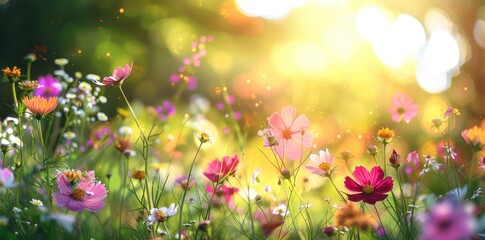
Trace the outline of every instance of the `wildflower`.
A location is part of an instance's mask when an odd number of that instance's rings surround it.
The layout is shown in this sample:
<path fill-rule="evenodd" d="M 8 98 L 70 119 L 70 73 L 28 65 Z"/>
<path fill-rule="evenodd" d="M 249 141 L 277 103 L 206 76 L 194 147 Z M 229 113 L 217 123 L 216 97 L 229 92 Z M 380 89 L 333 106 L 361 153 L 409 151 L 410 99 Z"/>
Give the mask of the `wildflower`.
<path fill-rule="evenodd" d="M 76 133 L 75 133 L 71 131 L 68 131 L 64 133 L 63 136 L 65 139 L 70 140 L 74 139 L 76 137 Z"/>
<path fill-rule="evenodd" d="M 457 115 L 455 116 L 460 116 L 461 114 L 457 108 L 449 107 L 445 110 L 445 111 L 443 115 L 443 118 L 446 118 L 452 115 L 453 114 Z"/>
<path fill-rule="evenodd" d="M 375 156 L 378 152 L 378 147 L 374 145 L 372 145 L 368 147 L 366 151 L 367 153 L 368 154 L 372 156 Z"/>
<path fill-rule="evenodd" d="M 26 61 L 31 63 L 35 61 L 36 61 L 36 55 L 33 53 L 29 53 L 24 57 L 24 61 L 25 59 Z"/>
<path fill-rule="evenodd" d="M 108 120 L 108 116 L 104 113 L 102 112 L 98 112 L 97 115 L 97 119 L 101 122 L 106 122 Z"/>
<path fill-rule="evenodd" d="M 116 139 L 115 148 L 119 151 L 123 153 L 127 151 L 131 146 L 131 141 L 129 137 L 125 136 L 118 136 Z"/>
<path fill-rule="evenodd" d="M 322 176 L 330 176 L 332 172 L 332 169 L 331 169 L 333 161 L 333 156 L 330 154 L 328 149 L 324 150 L 326 151 L 321 150 L 319 151 L 319 155 L 313 154 L 310 155 L 310 159 L 314 165 L 318 166 L 317 167 L 313 166 L 306 166 L 306 169 L 310 171 L 313 175 L 314 174 L 324 177 Z"/>
<path fill-rule="evenodd" d="M 437 129 L 435 130 L 439 130 L 439 129 L 443 123 L 442 119 L 440 118 L 435 118 L 431 120 L 432 124 L 433 127 Z"/>
<path fill-rule="evenodd" d="M 313 135 L 307 131 L 310 123 L 306 116 L 300 115 L 295 118 L 296 114 L 296 108 L 291 107 L 282 108 L 281 113 L 276 112 L 271 115 L 268 120 L 270 127 L 269 131 L 270 135 L 274 137 L 278 144 L 272 147 L 283 160 L 287 153 L 290 160 L 294 160 L 301 157 L 301 147 L 311 147 L 313 140 Z M 265 139 L 265 146 L 269 146 L 267 139 Z"/>
<path fill-rule="evenodd" d="M 118 132 L 120 135 L 127 136 L 131 135 L 133 133 L 133 129 L 131 127 L 127 126 L 121 126 L 118 130 Z"/>
<path fill-rule="evenodd" d="M 14 182 L 14 173 L 10 170 L 7 168 L 0 168 L 0 187 L 7 188 L 13 188 L 17 186 L 19 184 Z"/>
<path fill-rule="evenodd" d="M 404 121 L 408 123 L 409 122 L 417 115 L 418 106 L 417 105 L 413 103 L 413 101 L 410 96 L 401 93 L 397 93 L 392 99 L 392 105 L 393 105 L 389 110 L 392 116 L 392 120 L 395 122 L 399 122 L 403 120 Z"/>
<path fill-rule="evenodd" d="M 345 228 L 356 227 L 362 230 L 366 230 L 376 225 L 375 220 L 369 215 L 362 212 L 357 205 L 351 203 L 347 203 L 339 208 L 336 212 L 334 222 L 335 226 L 337 226 L 341 228 Z"/>
<path fill-rule="evenodd" d="M 206 131 L 202 131 L 204 132 L 196 133 L 196 137 L 200 142 L 202 144 L 206 143 L 210 143 L 211 142 L 211 138 L 210 134 Z"/>
<path fill-rule="evenodd" d="M 147 110 L 153 115 L 159 119 L 157 120 L 163 121 L 167 121 L 169 117 L 171 117 L 175 114 L 176 110 L 172 103 L 168 101 L 164 101 L 162 104 L 162 106 L 158 106 L 154 108 L 152 107 L 151 107 Z"/>
<path fill-rule="evenodd" d="M 216 198 L 211 198 L 212 200 L 211 204 L 215 206 L 216 207 L 222 206 L 222 202 L 221 199 L 224 198 L 226 202 L 230 205 L 233 205 L 232 197 L 240 190 L 237 188 L 229 187 L 225 185 L 220 186 L 220 184 L 215 190 L 212 186 L 208 185 L 207 188 L 207 192 L 215 194 Z"/>
<path fill-rule="evenodd" d="M 47 98 L 52 97 L 56 97 L 60 95 L 62 90 L 62 86 L 60 81 L 49 74 L 50 75 L 44 76 L 39 76 L 38 81 L 38 86 L 34 91 L 34 95 L 37 96 L 41 96 Z"/>
<path fill-rule="evenodd" d="M 349 150 L 344 150 L 340 152 L 340 154 L 339 158 L 343 159 L 344 161 L 348 161 L 349 159 L 353 157 L 351 151 Z"/>
<path fill-rule="evenodd" d="M 145 179 L 146 176 L 145 171 L 141 170 L 136 170 L 138 171 L 131 172 L 130 177 L 132 177 L 134 179 L 141 180 Z"/>
<path fill-rule="evenodd" d="M 387 198 L 388 195 L 386 193 L 392 190 L 393 186 L 393 179 L 389 176 L 384 179 L 384 173 L 380 166 L 376 166 L 371 169 L 370 173 L 364 166 L 359 166 L 354 169 L 353 175 L 357 181 L 357 182 L 346 175 L 345 180 L 345 187 L 349 190 L 355 192 L 359 192 L 354 194 L 347 194 L 349 200 L 355 202 L 363 201 L 363 202 L 374 205 L 378 201 L 382 201 Z"/>
<path fill-rule="evenodd" d="M 76 173 L 75 178 L 70 175 L 62 172 L 58 172 L 57 177 L 57 182 L 60 192 L 58 193 L 54 193 L 53 196 L 58 205 L 66 208 L 72 211 L 88 210 L 93 212 L 98 211 L 105 206 L 104 199 L 107 195 L 107 191 L 104 185 L 94 179 L 94 171 L 90 171 L 80 177 L 77 175 L 78 171 L 67 171 L 66 173 Z"/>
<path fill-rule="evenodd" d="M 272 213 L 275 215 L 279 215 L 284 217 L 290 214 L 290 213 L 285 204 L 284 203 L 280 203 L 274 208 L 273 209 Z"/>
<path fill-rule="evenodd" d="M 285 168 L 286 169 L 282 169 L 280 173 L 281 173 L 281 175 L 284 179 L 288 179 L 290 178 L 292 173 L 291 172 L 290 170 Z"/>
<path fill-rule="evenodd" d="M 334 235 L 335 231 L 336 231 L 334 227 L 330 226 L 325 227 L 322 231 L 325 234 L 330 237 Z"/>
<path fill-rule="evenodd" d="M 38 81 L 31 81 L 25 80 L 27 81 L 22 81 L 18 83 L 18 85 L 21 90 L 29 93 L 33 91 L 38 88 L 39 84 L 38 85 Z"/>
<path fill-rule="evenodd" d="M 259 183 L 260 181 L 259 176 L 262 170 L 259 166 L 258 168 L 257 168 L 252 172 L 251 177 L 251 182 L 252 184 Z"/>
<path fill-rule="evenodd" d="M 400 166 L 400 162 L 399 164 L 400 159 L 400 155 L 393 149 L 392 153 L 389 159 L 389 161 L 392 167 L 397 168 Z"/>
<path fill-rule="evenodd" d="M 190 190 L 195 183 L 195 180 L 193 179 L 192 178 L 189 184 L 188 181 L 188 176 L 187 178 L 186 174 L 175 179 L 176 183 L 183 189 L 186 190 Z"/>
<path fill-rule="evenodd" d="M 153 208 L 150 210 L 150 214 L 147 219 L 149 225 L 153 225 L 156 222 L 164 222 L 177 213 L 177 206 L 175 206 L 175 203 L 172 203 L 169 207 L 169 208 L 164 207 L 160 208 Z"/>
<path fill-rule="evenodd" d="M 58 105 L 58 101 L 57 97 L 52 97 L 48 98 L 48 99 L 41 96 L 35 96 L 31 98 L 25 97 L 23 100 L 23 102 L 33 115 L 38 119 L 40 119 L 44 117 L 48 114 L 52 112 L 57 106 Z"/>
<path fill-rule="evenodd" d="M 69 62 L 69 60 L 65 58 L 57 58 L 59 59 L 55 59 L 54 62 L 57 65 L 62 67 L 63 66 L 67 65 Z"/>
<path fill-rule="evenodd" d="M 119 108 L 118 106 L 117 111 L 118 115 L 123 118 L 129 118 L 127 117 L 131 116 L 130 112 L 127 111 L 122 108 Z"/>
<path fill-rule="evenodd" d="M 384 127 L 380 129 L 377 134 L 378 139 L 382 144 L 386 145 L 391 142 L 394 136 L 394 131 L 388 128 L 389 127 L 384 128 Z"/>
<path fill-rule="evenodd" d="M 12 212 L 13 210 L 13 212 L 18 214 L 22 212 L 22 210 L 16 207 L 13 207 Z"/>
<path fill-rule="evenodd" d="M 15 66 L 11 69 L 8 67 L 2 69 L 3 74 L 4 72 L 4 77 L 8 78 L 12 78 L 12 81 L 17 81 L 21 74 L 20 68 L 17 68 L 17 66 Z"/>
<path fill-rule="evenodd" d="M 93 79 L 95 84 L 99 85 L 100 86 L 112 86 L 116 87 L 122 85 L 124 80 L 128 78 L 131 72 L 133 67 L 133 63 L 132 62 L 131 66 L 127 64 L 126 63 L 124 67 L 119 66 L 118 68 L 114 70 L 112 75 L 108 77 L 104 77 L 102 81 L 101 82 L 97 80 Z"/>
<path fill-rule="evenodd" d="M 208 230 L 209 224 L 210 226 L 210 222 L 209 220 L 205 220 L 201 222 L 200 222 L 197 227 L 197 230 L 204 231 L 202 232 L 207 232 Z"/>
<path fill-rule="evenodd" d="M 234 176 L 238 165 L 239 163 L 239 159 L 237 155 L 231 156 L 224 156 L 220 162 L 218 159 L 213 160 L 209 165 L 207 170 L 203 173 L 210 181 L 214 182 L 218 182 L 227 178 L 230 176 Z"/>
<path fill-rule="evenodd" d="M 464 239 L 470 239 L 474 233 L 475 224 L 474 211 L 473 207 L 469 205 L 463 205 L 454 198 L 449 198 L 436 203 L 428 213 L 420 218 L 417 218 L 423 223 L 422 231 L 420 239 L 424 240 L 441 239 L 445 240 Z"/>
<path fill-rule="evenodd" d="M 420 163 L 419 156 L 419 155 L 417 151 L 414 151 L 412 152 L 407 155 L 407 162 L 409 163 L 413 163 L 416 169 L 419 165 L 419 161 Z"/>
<path fill-rule="evenodd" d="M 4 156 L 5 156 L 6 153 L 11 149 L 11 145 L 10 141 L 9 141 L 6 139 L 2 138 L 0 141 L 0 148 Z"/>
<path fill-rule="evenodd" d="M 42 207 L 43 205 L 42 201 L 41 201 L 37 199 L 33 199 L 29 202 L 32 204 L 38 207 Z"/>
<path fill-rule="evenodd" d="M 476 126 L 472 128 L 463 130 L 461 134 L 463 138 L 466 143 L 471 145 L 474 151 L 477 151 L 481 149 L 485 144 L 485 131 L 484 131 L 480 128 Z"/>
<path fill-rule="evenodd" d="M 260 223 L 260 225 L 262 230 L 265 237 L 269 237 L 274 231 L 276 229 L 282 225 L 283 225 L 284 221 L 282 216 L 278 214 L 269 214 L 269 216 L 268 216 L 259 209 L 254 213 L 253 217 Z"/>

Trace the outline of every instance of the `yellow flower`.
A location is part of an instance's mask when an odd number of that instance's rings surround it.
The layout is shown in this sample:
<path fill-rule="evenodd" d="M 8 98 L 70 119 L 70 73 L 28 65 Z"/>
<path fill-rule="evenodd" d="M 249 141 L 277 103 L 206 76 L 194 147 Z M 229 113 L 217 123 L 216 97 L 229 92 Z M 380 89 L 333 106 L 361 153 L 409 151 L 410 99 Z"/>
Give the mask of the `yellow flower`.
<path fill-rule="evenodd" d="M 29 99 L 28 97 L 23 98 L 23 102 L 33 115 L 35 115 L 37 119 L 40 119 L 50 113 L 57 107 L 58 101 L 57 97 L 51 97 L 47 99 L 41 96 L 33 96 L 35 97 Z"/>
<path fill-rule="evenodd" d="M 362 212 L 357 205 L 349 203 L 341 207 L 335 214 L 334 225 L 340 228 L 346 227 L 348 228 L 352 227 L 356 227 L 364 231 L 376 225 L 376 221 L 369 215 Z"/>
<path fill-rule="evenodd" d="M 1 71 L 4 73 L 4 77 L 11 77 L 16 78 L 20 77 L 21 73 L 20 68 L 17 68 L 17 66 L 15 66 L 11 69 L 8 67 L 7 67 Z"/>
<path fill-rule="evenodd" d="M 378 138 L 379 141 L 385 145 L 391 142 L 394 136 L 394 131 L 388 128 L 389 127 L 384 128 L 383 126 L 383 128 L 379 130 L 377 134 Z"/>
<path fill-rule="evenodd" d="M 479 126 L 475 126 L 472 128 L 464 130 L 461 134 L 466 143 L 471 144 L 474 150 L 478 151 L 478 150 L 482 149 L 485 144 L 485 131 L 478 127 Z"/>

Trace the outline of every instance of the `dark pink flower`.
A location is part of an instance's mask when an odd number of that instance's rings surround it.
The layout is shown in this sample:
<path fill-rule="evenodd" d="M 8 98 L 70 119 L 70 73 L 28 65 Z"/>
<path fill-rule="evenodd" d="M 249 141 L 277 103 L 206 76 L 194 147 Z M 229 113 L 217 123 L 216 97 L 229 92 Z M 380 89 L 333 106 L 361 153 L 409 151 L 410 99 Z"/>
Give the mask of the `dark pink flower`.
<path fill-rule="evenodd" d="M 415 169 L 419 167 L 420 159 L 419 160 L 419 155 L 417 151 L 414 151 L 410 153 L 407 156 L 407 161 L 408 163 L 412 163 L 413 164 Z"/>
<path fill-rule="evenodd" d="M 77 211 L 86 210 L 94 212 L 102 209 L 106 204 L 102 201 L 107 197 L 107 192 L 105 185 L 95 180 L 95 176 L 94 171 L 89 171 L 83 175 L 79 170 L 69 170 L 62 172 L 57 173 L 57 182 L 60 192 L 58 193 L 54 193 L 53 196 L 58 205 L 66 208 L 72 211 Z"/>
<path fill-rule="evenodd" d="M 190 183 L 188 183 L 188 177 L 185 175 L 183 175 L 175 179 L 176 183 L 183 189 L 186 190 L 190 190 L 195 183 L 195 181 L 192 177 L 192 179 L 190 179 Z"/>
<path fill-rule="evenodd" d="M 213 199 L 213 203 L 211 204 L 216 204 L 216 205 L 220 204 L 220 201 L 217 201 L 223 197 L 228 204 L 232 204 L 232 196 L 236 194 L 239 190 L 238 188 L 229 187 L 225 185 L 220 186 L 219 185 L 215 191 L 214 192 L 214 188 L 212 186 L 208 185 L 207 188 L 207 192 L 210 193 L 214 193 L 217 198 L 218 199 Z"/>
<path fill-rule="evenodd" d="M 271 213 L 267 214 L 266 214 L 260 209 L 258 209 L 254 214 L 253 216 L 255 220 L 256 220 L 260 223 L 261 227 L 262 230 L 265 237 L 269 237 L 274 231 L 276 229 L 282 225 L 283 225 L 284 221 L 283 216 L 276 214 L 276 215 Z"/>
<path fill-rule="evenodd" d="M 372 168 L 370 172 L 363 166 L 359 166 L 354 169 L 353 175 L 356 181 L 346 175 L 344 183 L 345 187 L 349 190 L 358 193 L 352 194 L 347 194 L 349 200 L 355 202 L 363 201 L 363 202 L 374 205 L 378 201 L 382 201 L 388 197 L 387 193 L 392 190 L 393 186 L 393 179 L 389 176 L 384 179 L 384 173 L 380 166 L 376 166 Z"/>
<path fill-rule="evenodd" d="M 203 173 L 210 181 L 214 182 L 218 182 L 227 178 L 230 176 L 234 176 L 238 165 L 239 163 L 239 159 L 237 155 L 231 156 L 224 156 L 220 162 L 218 159 L 213 160 L 209 165 L 207 170 Z"/>
<path fill-rule="evenodd" d="M 301 147 L 311 147 L 313 140 L 313 136 L 308 130 L 310 122 L 305 115 L 300 115 L 296 118 L 296 108 L 292 107 L 282 108 L 281 113 L 276 112 L 271 115 L 268 120 L 270 127 L 267 131 L 268 136 L 265 140 L 264 147 L 272 147 L 283 160 L 286 154 L 287 153 L 290 160 L 294 160 L 301 157 Z M 270 136 L 275 142 L 271 143 L 269 139 Z"/>
<path fill-rule="evenodd" d="M 417 115 L 418 111 L 418 107 L 413 101 L 410 96 L 401 93 L 397 93 L 392 99 L 392 107 L 388 109 L 392 116 L 392 121 L 397 122 L 403 121 L 408 122 L 410 121 Z"/>
<path fill-rule="evenodd" d="M 114 70 L 112 76 L 106 77 L 105 76 L 101 82 L 97 81 L 94 81 L 95 84 L 102 86 L 120 86 L 123 82 L 129 76 L 131 72 L 133 67 L 133 63 L 130 65 L 127 64 L 123 67 L 119 66 L 118 68 Z"/>

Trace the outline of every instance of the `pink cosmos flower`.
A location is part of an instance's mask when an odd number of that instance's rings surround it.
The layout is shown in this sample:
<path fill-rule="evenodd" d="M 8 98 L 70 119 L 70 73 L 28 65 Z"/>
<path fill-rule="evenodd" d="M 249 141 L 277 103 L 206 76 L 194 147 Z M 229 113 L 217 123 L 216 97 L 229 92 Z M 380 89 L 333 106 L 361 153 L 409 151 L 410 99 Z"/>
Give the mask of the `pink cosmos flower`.
<path fill-rule="evenodd" d="M 307 131 L 310 123 L 305 115 L 300 115 L 296 117 L 296 107 L 286 107 L 281 109 L 281 113 L 276 112 L 271 115 L 268 120 L 270 127 L 267 131 L 268 136 L 265 140 L 264 147 L 272 147 L 283 160 L 287 153 L 290 160 L 294 160 L 301 157 L 301 147 L 311 147 L 313 140 L 313 135 Z M 272 138 L 271 141 L 267 138 Z"/>
<path fill-rule="evenodd" d="M 118 68 L 114 70 L 112 76 L 106 77 L 105 76 L 101 82 L 97 81 L 94 81 L 94 83 L 100 86 L 114 86 L 116 87 L 121 85 L 126 78 L 128 78 L 131 72 L 133 67 L 133 63 L 132 62 L 131 66 L 127 64 L 126 63 L 124 67 L 119 66 Z"/>
<path fill-rule="evenodd" d="M 56 97 L 60 95 L 62 91 L 62 86 L 60 81 L 56 78 L 49 74 L 50 75 L 44 76 L 39 76 L 38 81 L 38 86 L 34 91 L 34 96 L 41 96 L 45 98 Z"/>
<path fill-rule="evenodd" d="M 79 170 L 68 170 L 63 172 L 59 172 L 57 175 L 57 182 L 60 192 L 58 193 L 54 193 L 53 196 L 58 205 L 66 208 L 72 211 L 88 210 L 93 212 L 98 211 L 105 206 L 104 199 L 107 195 L 107 191 L 105 185 L 95 180 L 94 170 L 82 175 Z"/>
<path fill-rule="evenodd" d="M 333 156 L 330 154 L 328 149 L 324 150 L 326 151 L 321 150 L 319 151 L 319 155 L 313 154 L 310 155 L 310 159 L 314 165 L 318 166 L 317 167 L 313 166 L 306 166 L 307 170 L 308 170 L 313 174 L 315 174 L 321 176 L 327 176 L 330 174 L 333 161 Z"/>
<path fill-rule="evenodd" d="M 399 122 L 403 120 L 403 121 L 408 122 L 410 121 L 417 115 L 418 107 L 413 101 L 410 96 L 401 93 L 397 93 L 392 99 L 392 107 L 388 109 L 392 116 L 392 120 L 395 122 Z"/>
<path fill-rule="evenodd" d="M 478 162 L 479 164 L 479 168 L 484 171 L 485 171 L 485 157 L 480 157 Z"/>
<path fill-rule="evenodd" d="M 14 173 L 10 170 L 7 168 L 0 168 L 0 187 L 7 188 L 13 188 L 17 186 L 19 184 L 14 182 Z"/>
<path fill-rule="evenodd" d="M 283 216 L 282 216 L 278 214 L 271 214 L 273 213 L 266 214 L 260 209 L 258 209 L 254 214 L 253 216 L 255 220 L 256 220 L 260 223 L 261 227 L 262 230 L 265 237 L 269 237 L 274 231 L 275 230 L 282 225 L 283 225 L 284 221 Z"/>
<path fill-rule="evenodd" d="M 408 153 L 407 157 L 407 161 L 408 163 L 412 163 L 413 164 L 415 169 L 417 169 L 419 166 L 420 161 L 418 152 L 417 151 L 413 151 L 413 152 Z"/>
<path fill-rule="evenodd" d="M 239 190 L 238 188 L 229 187 L 225 185 L 220 186 L 219 185 L 215 191 L 214 192 L 214 188 L 208 184 L 207 188 L 207 192 L 210 193 L 215 194 L 216 198 L 211 198 L 212 200 L 212 204 L 217 207 L 222 205 L 222 199 L 223 197 L 229 206 L 233 206 L 235 204 L 232 200 L 232 196 L 236 194 Z"/>
<path fill-rule="evenodd" d="M 210 181 L 214 182 L 218 182 L 225 179 L 230 176 L 234 176 L 238 165 L 239 163 L 239 159 L 237 155 L 231 156 L 224 156 L 220 162 L 218 159 L 213 160 L 209 165 L 207 170 L 203 173 Z"/>
<path fill-rule="evenodd" d="M 349 200 L 355 202 L 363 201 L 363 202 L 374 205 L 378 201 L 382 201 L 387 198 L 388 195 L 386 193 L 392 190 L 393 186 L 393 179 L 389 176 L 384 179 L 384 173 L 380 166 L 376 166 L 372 168 L 370 172 L 363 166 L 359 166 L 354 169 L 353 175 L 357 181 L 354 180 L 347 176 L 345 178 L 345 187 L 349 190 L 358 193 L 352 194 L 347 194 Z"/>

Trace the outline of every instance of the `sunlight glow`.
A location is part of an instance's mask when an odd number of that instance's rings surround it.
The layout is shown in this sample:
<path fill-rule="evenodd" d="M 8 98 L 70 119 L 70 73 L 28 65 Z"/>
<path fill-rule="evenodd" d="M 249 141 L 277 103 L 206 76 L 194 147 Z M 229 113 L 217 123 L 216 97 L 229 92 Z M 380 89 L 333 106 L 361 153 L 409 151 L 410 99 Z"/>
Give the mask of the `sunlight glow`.
<path fill-rule="evenodd" d="M 278 19 L 283 17 L 288 14 L 290 10 L 303 6 L 308 0 L 266 0 L 262 1 L 258 0 L 236 0 L 237 8 L 245 15 L 251 17 L 262 17 L 268 19 Z"/>
<path fill-rule="evenodd" d="M 370 7 L 365 7 L 360 10 L 356 17 L 356 27 L 359 33 L 366 39 L 371 42 L 375 41 L 383 36 L 388 29 L 390 29 L 392 24 L 388 17 L 378 7 L 372 7 L 368 6 Z"/>

